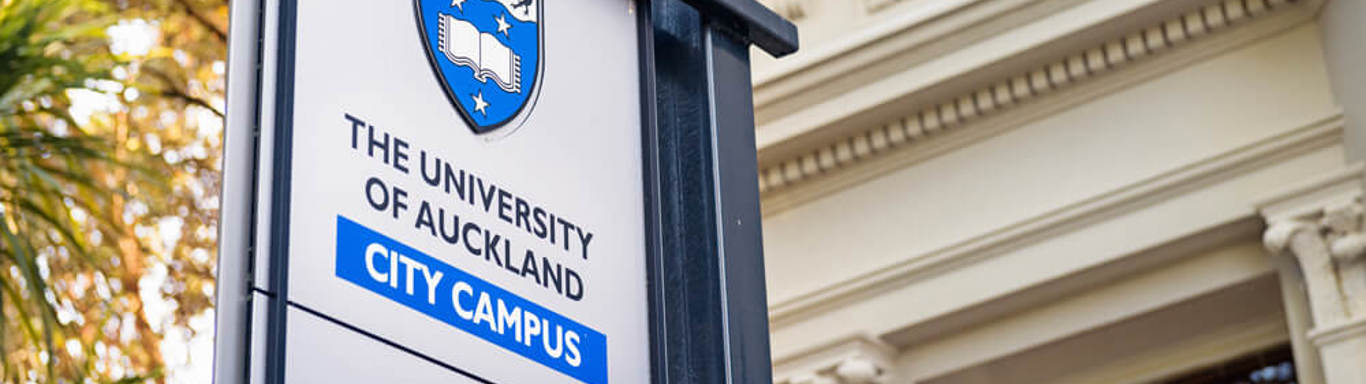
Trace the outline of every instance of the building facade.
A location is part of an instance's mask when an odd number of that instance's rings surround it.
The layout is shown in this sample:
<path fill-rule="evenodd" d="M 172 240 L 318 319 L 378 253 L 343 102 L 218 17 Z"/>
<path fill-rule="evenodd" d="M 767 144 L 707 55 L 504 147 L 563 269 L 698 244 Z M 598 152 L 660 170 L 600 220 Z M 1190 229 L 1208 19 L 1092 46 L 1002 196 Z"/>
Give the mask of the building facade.
<path fill-rule="evenodd" d="M 1366 35 L 1366 1 L 1343 0 L 765 0 L 801 28 L 802 51 L 781 61 L 754 54 L 755 105 L 774 372 L 777 383 L 1114 383 L 1145 382 L 1366 383 L 1366 235 L 1362 231 L 1366 149 L 1366 60 L 1358 38 Z"/>

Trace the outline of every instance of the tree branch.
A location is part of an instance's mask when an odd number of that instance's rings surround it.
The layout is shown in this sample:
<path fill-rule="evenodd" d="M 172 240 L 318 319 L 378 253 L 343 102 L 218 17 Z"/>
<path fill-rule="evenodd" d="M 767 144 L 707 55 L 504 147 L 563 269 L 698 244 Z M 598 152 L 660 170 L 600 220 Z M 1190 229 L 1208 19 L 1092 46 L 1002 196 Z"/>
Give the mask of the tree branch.
<path fill-rule="evenodd" d="M 189 104 L 199 106 L 212 112 L 220 118 L 224 118 L 225 114 L 215 108 L 204 100 L 191 96 L 179 91 L 179 90 L 172 89 L 170 90 L 159 91 L 155 93 L 159 96 L 172 98 L 180 100 Z"/>
<path fill-rule="evenodd" d="M 198 12 L 193 5 L 190 4 L 188 0 L 176 0 L 176 2 L 184 8 L 189 16 L 208 30 L 221 42 L 226 44 L 227 40 L 227 32 L 220 29 L 218 25 L 212 22 L 206 17 Z"/>
<path fill-rule="evenodd" d="M 225 114 L 204 100 L 190 95 L 185 92 L 180 90 L 175 80 L 165 73 L 159 70 L 149 66 L 142 69 L 142 70 L 160 81 L 166 86 L 166 90 L 155 91 L 155 94 L 159 96 L 168 97 L 181 100 L 187 103 L 199 106 L 209 110 L 219 117 L 224 118 Z"/>

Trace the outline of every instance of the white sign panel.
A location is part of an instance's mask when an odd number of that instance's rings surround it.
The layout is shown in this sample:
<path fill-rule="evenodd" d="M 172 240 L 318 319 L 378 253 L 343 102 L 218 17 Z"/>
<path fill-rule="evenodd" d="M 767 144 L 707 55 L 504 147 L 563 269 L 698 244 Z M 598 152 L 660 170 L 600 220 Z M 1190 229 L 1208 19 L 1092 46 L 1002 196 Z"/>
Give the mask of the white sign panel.
<path fill-rule="evenodd" d="M 290 311 L 291 320 L 287 334 L 291 351 L 287 361 L 286 382 L 293 383 L 392 383 L 415 384 L 475 384 L 479 382 L 441 365 L 415 358 L 401 350 L 394 348 L 300 311 Z"/>
<path fill-rule="evenodd" d="M 627 0 L 437 0 L 431 1 L 299 0 L 297 7 L 288 200 L 288 297 L 287 377 L 331 377 L 315 368 L 351 363 L 331 356 L 355 356 L 404 362 L 367 361 L 365 367 L 405 367 L 427 358 L 455 369 L 425 369 L 440 375 L 460 374 L 474 381 L 506 383 L 641 383 L 649 381 L 637 16 Z M 299 332 L 297 325 L 321 319 L 352 327 L 357 336 L 333 336 L 348 330 Z M 403 375 L 405 382 L 434 382 L 445 376 L 422 379 Z M 361 335 L 398 346 L 350 340 Z M 322 351 L 365 345 L 366 351 Z M 288 373 L 294 367 L 316 367 L 308 372 Z"/>

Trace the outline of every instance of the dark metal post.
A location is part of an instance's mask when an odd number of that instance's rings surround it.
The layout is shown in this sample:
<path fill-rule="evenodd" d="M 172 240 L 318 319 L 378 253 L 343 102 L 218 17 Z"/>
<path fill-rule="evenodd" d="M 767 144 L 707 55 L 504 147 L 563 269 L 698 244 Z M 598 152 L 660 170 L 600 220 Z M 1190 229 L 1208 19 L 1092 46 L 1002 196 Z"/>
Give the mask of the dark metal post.
<path fill-rule="evenodd" d="M 796 50 L 795 28 L 752 1 L 657 0 L 648 2 L 642 12 L 648 18 L 642 40 L 647 202 L 653 369 L 655 383 L 771 383 L 771 378 L 756 159 L 748 49 L 752 42 L 779 55 Z"/>
<path fill-rule="evenodd" d="M 728 343 L 727 356 L 731 370 L 728 375 L 733 383 L 771 383 L 765 276 L 763 260 L 753 108 L 748 51 L 749 44 L 739 41 L 732 32 L 712 22 L 706 26 L 705 38 L 708 63 L 714 176 L 716 180 L 715 199 L 719 241 L 720 273 Z"/>

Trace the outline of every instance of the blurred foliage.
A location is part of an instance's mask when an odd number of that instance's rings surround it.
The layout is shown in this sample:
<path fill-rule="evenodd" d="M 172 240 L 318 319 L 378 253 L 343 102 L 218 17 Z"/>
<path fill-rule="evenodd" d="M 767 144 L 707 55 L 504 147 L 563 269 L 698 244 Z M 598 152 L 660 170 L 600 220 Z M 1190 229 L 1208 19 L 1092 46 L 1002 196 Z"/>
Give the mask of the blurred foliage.
<path fill-rule="evenodd" d="M 212 340 L 212 308 L 227 19 L 227 0 L 0 0 L 0 314 L 0 381 L 8 383 L 46 383 L 203 381 L 206 377 L 177 377 L 177 371 L 192 365 L 207 373 L 211 356 L 189 354 L 192 340 Z"/>

